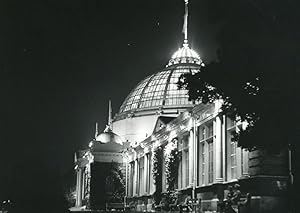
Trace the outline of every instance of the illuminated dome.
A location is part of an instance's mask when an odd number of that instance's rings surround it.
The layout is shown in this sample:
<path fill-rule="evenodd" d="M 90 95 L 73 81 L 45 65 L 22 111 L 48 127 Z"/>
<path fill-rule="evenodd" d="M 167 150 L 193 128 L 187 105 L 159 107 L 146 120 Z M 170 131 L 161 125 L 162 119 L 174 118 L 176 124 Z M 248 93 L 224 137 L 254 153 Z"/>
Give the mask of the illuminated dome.
<path fill-rule="evenodd" d="M 183 63 L 194 63 L 199 65 L 203 62 L 202 61 L 200 57 L 197 53 L 197 52 L 190 48 L 186 40 L 185 43 L 184 42 L 183 47 L 179 48 L 172 56 L 170 61 L 169 62 L 167 66 L 171 66 L 171 65 Z"/>
<path fill-rule="evenodd" d="M 184 34 L 183 46 L 175 52 L 165 67 L 158 72 L 147 77 L 136 85 L 125 99 L 121 106 L 119 112 L 114 117 L 112 124 L 112 130 L 126 141 L 130 142 L 132 146 L 136 146 L 147 137 L 152 134 L 155 129 L 160 127 L 160 122 L 162 117 L 176 118 L 181 113 L 185 112 L 193 108 L 197 102 L 189 101 L 188 91 L 184 89 L 178 89 L 178 84 L 179 78 L 182 74 L 199 72 L 201 67 L 203 64 L 201 59 L 197 52 L 190 48 L 188 44 L 187 28 L 188 14 L 188 0 L 185 0 L 185 10 L 183 30 Z"/>
<path fill-rule="evenodd" d="M 120 108 L 119 114 L 123 114 L 127 112 L 135 112 L 147 110 L 152 110 L 172 108 L 186 108 L 191 107 L 195 104 L 193 102 L 188 100 L 188 91 L 184 89 L 178 89 L 177 83 L 181 74 L 188 73 L 194 73 L 199 71 L 202 61 L 197 53 L 189 47 L 187 43 L 184 43 L 182 48 L 175 52 L 169 62 L 167 66 L 161 71 L 147 77 L 138 84 L 129 94 L 123 103 Z"/>

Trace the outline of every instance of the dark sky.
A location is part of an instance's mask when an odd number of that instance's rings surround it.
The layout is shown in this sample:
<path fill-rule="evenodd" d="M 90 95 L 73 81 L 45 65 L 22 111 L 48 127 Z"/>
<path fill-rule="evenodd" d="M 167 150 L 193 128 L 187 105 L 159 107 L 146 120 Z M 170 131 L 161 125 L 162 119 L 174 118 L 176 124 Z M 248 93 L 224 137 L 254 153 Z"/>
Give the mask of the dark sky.
<path fill-rule="evenodd" d="M 95 121 L 99 122 L 100 131 L 104 129 L 107 119 L 107 111 L 108 100 L 112 99 L 113 113 L 117 112 L 122 102 L 134 86 L 141 80 L 149 74 L 160 71 L 165 65 L 175 50 L 182 45 L 183 36 L 181 33 L 183 20 L 184 6 L 183 0 L 143 1 L 139 0 L 123 1 L 76 0 L 68 1 L 64 0 L 28 1 L 6 0 L 0 2 L 0 70 L 1 102 L 0 137 L 1 149 L 0 162 L 1 166 L 0 177 L 0 197 L 14 190 L 14 180 L 20 178 L 25 170 L 29 174 L 29 178 L 34 174 L 38 176 L 45 171 L 59 170 L 62 174 L 73 168 L 73 151 L 87 147 L 89 141 L 93 138 Z M 214 59 L 216 50 L 215 35 L 218 28 L 209 18 L 213 11 L 208 8 L 207 0 L 191 0 L 190 5 L 189 28 L 189 38 L 191 46 L 197 51 L 206 63 Z"/>

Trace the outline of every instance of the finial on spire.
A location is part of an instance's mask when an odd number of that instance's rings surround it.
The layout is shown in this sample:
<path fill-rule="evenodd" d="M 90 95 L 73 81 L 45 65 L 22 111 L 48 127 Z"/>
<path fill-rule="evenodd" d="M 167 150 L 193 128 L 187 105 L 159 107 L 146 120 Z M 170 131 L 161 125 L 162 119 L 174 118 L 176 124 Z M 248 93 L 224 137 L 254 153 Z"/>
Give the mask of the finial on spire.
<path fill-rule="evenodd" d="M 187 33 L 188 29 L 187 31 L 188 27 L 188 5 L 189 1 L 188 0 L 184 0 L 185 4 L 185 8 L 184 21 L 183 27 L 182 31 L 184 35 L 184 43 L 187 44 L 188 42 L 188 37 L 187 35 L 188 31 Z"/>

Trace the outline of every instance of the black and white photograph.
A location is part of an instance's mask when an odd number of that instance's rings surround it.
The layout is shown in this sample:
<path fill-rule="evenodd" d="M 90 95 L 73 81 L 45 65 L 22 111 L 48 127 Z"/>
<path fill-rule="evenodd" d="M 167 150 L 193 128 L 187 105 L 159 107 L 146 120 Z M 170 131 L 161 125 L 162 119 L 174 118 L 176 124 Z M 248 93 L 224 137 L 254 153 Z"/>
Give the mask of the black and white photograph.
<path fill-rule="evenodd" d="M 299 162 L 296 149 L 300 136 L 300 2 L 296 0 L 119 0 L 0 0 L 0 213 L 298 213 L 297 172 Z"/>

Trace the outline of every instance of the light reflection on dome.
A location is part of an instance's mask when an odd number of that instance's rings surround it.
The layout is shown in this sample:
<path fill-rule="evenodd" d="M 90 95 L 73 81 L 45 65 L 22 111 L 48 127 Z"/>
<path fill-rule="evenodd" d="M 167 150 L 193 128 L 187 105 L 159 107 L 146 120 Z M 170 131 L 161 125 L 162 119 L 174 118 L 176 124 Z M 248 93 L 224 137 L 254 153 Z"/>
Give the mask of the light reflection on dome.
<path fill-rule="evenodd" d="M 192 106 L 193 102 L 188 100 L 188 91 L 184 89 L 178 89 L 177 83 L 181 74 L 188 73 L 194 73 L 199 71 L 200 66 L 191 64 L 192 65 L 180 65 L 168 67 L 163 70 L 162 71 L 147 77 L 138 84 L 131 92 L 127 97 L 120 108 L 120 113 L 130 111 L 142 109 L 178 106 Z"/>

